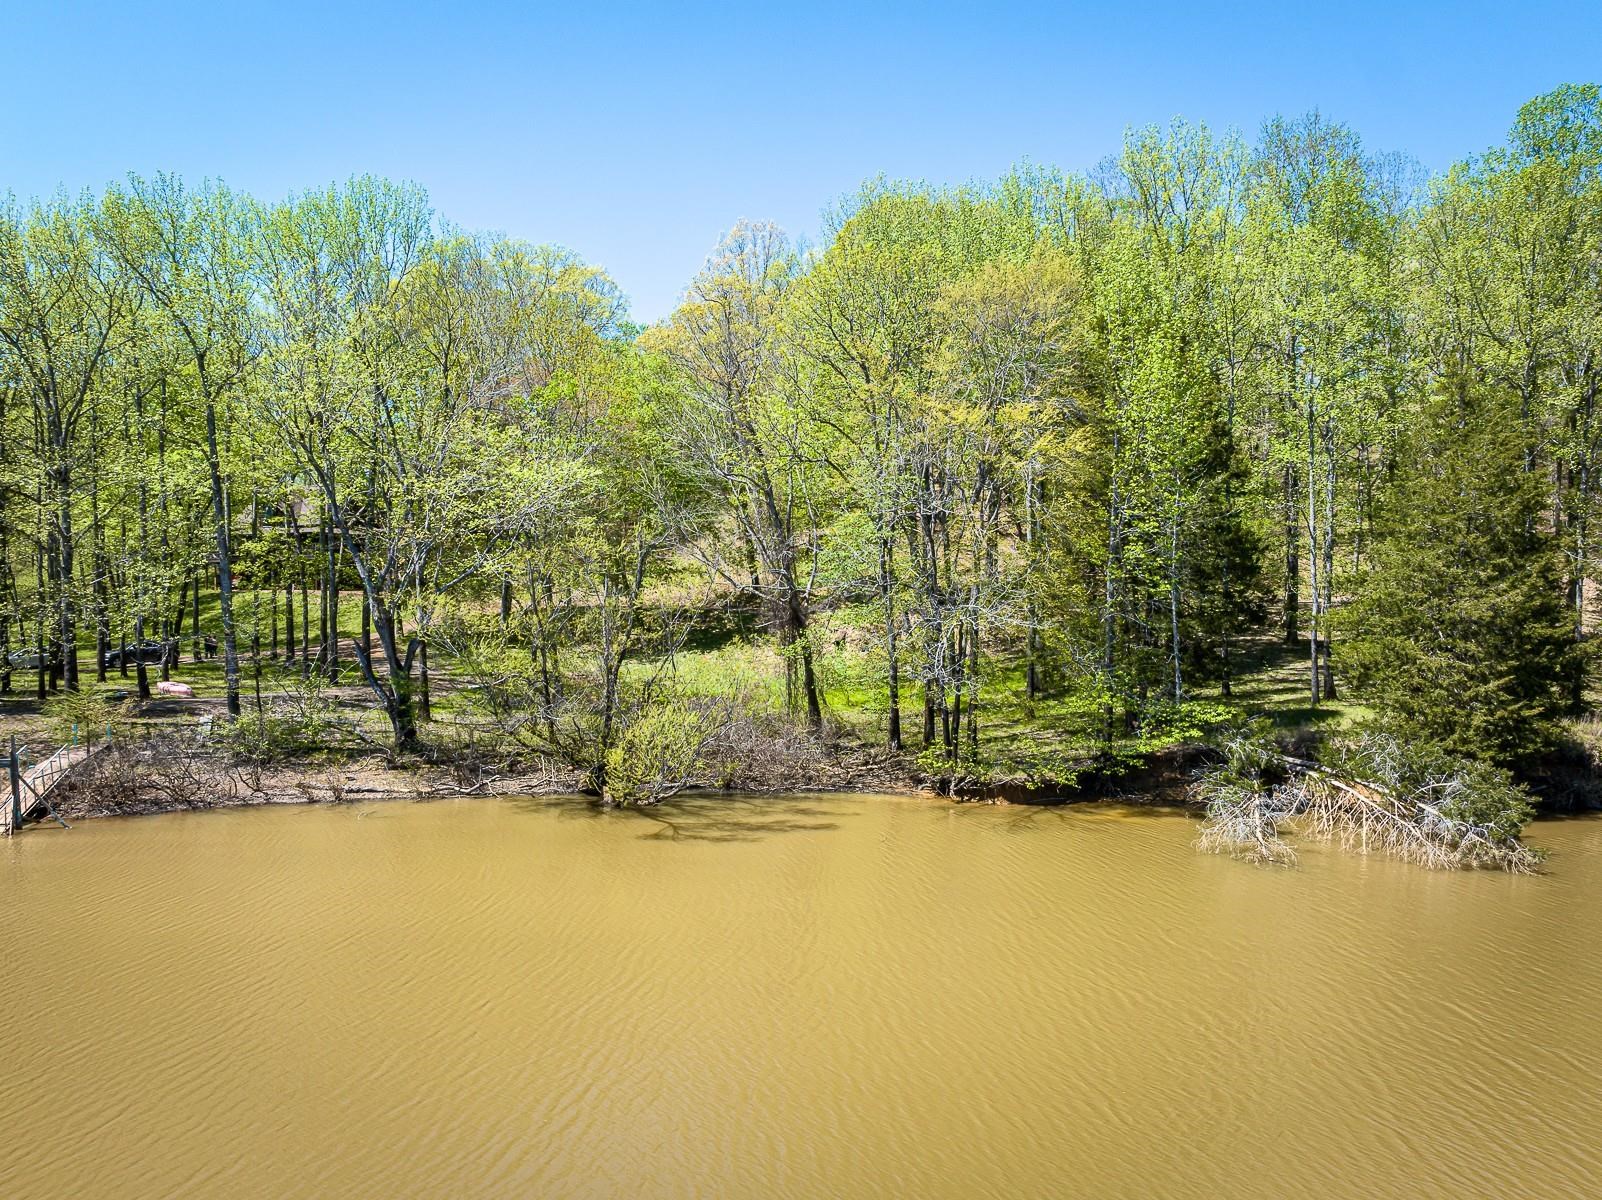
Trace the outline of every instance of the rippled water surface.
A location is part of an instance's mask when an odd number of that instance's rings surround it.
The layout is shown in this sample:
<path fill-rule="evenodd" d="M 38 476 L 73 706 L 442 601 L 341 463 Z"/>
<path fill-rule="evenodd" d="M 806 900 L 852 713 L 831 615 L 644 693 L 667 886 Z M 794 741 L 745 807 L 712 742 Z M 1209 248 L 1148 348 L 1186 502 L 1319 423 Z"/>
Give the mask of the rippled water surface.
<path fill-rule="evenodd" d="M 1533 839 L 1554 851 L 1547 876 L 1448 875 L 1313 850 L 1295 872 L 1268 871 L 1194 853 L 1190 820 L 1168 813 L 980 807 L 881 797 L 687 802 L 657 814 L 597 813 L 577 803 L 499 801 L 211 812 L 31 830 L 0 848 L 0 1197 L 1004 1197 L 1602 1196 L 1602 821 L 1543 822 Z"/>

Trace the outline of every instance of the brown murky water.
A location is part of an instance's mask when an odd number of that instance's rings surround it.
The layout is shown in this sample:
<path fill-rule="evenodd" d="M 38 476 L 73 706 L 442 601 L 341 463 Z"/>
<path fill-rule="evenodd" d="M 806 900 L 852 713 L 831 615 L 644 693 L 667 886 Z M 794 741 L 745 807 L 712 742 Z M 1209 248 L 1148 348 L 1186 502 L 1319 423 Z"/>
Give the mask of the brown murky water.
<path fill-rule="evenodd" d="M 555 803 L 477 801 L 204 813 L 31 830 L 0 851 L 0 1197 L 989 1197 L 1576 1197 L 1602 1193 L 1602 820 L 1543 823 L 1533 833 L 1554 855 L 1544 878 L 1453 875 L 1311 851 L 1296 872 L 1267 871 L 1193 853 L 1188 819 L 1146 812 L 964 807 L 901 798 L 805 799 L 684 803 L 653 818 Z"/>

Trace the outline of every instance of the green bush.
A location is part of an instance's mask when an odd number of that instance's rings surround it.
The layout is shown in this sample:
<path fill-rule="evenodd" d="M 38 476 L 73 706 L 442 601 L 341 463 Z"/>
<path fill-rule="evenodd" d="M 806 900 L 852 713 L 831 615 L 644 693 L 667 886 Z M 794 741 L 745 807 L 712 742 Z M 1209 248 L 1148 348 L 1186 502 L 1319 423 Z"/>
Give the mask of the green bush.
<path fill-rule="evenodd" d="M 222 724 L 218 729 L 219 740 L 231 756 L 241 762 L 263 764 L 283 759 L 304 757 L 328 749 L 337 732 L 332 707 L 323 694 L 324 681 L 315 674 L 305 679 L 285 671 L 283 682 L 286 692 L 271 705 L 257 712 L 247 711 L 238 721 Z"/>
<path fill-rule="evenodd" d="M 605 796 L 610 803 L 648 805 L 668 798 L 693 781 L 700 763 L 700 752 L 713 731 L 713 721 L 700 710 L 678 702 L 666 701 L 647 706 L 632 718 L 605 757 Z"/>
<path fill-rule="evenodd" d="M 127 731 L 129 714 L 127 704 L 115 702 L 89 691 L 63 692 L 51 699 L 44 711 L 51 741 L 58 745 L 76 740 L 82 743 L 95 743 L 104 739 L 109 731 L 114 739 Z"/>

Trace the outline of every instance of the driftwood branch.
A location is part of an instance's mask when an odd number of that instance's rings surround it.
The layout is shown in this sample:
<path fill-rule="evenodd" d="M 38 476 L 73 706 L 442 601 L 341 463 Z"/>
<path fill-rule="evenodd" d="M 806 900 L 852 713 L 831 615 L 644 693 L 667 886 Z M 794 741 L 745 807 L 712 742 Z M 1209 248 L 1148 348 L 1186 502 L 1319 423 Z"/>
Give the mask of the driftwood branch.
<path fill-rule="evenodd" d="M 1498 824 L 1454 815 L 1453 808 L 1476 784 L 1467 772 L 1438 772 L 1406 788 L 1347 775 L 1307 759 L 1225 744 L 1225 764 L 1202 775 L 1195 790 L 1207 805 L 1207 816 L 1197 840 L 1198 848 L 1272 865 L 1295 865 L 1296 853 L 1283 837 L 1284 832 L 1337 843 L 1349 851 L 1383 853 L 1432 869 L 1489 868 L 1524 874 L 1538 869 L 1542 856 Z M 1363 743 L 1365 755 L 1382 763 L 1400 750 L 1382 738 Z"/>

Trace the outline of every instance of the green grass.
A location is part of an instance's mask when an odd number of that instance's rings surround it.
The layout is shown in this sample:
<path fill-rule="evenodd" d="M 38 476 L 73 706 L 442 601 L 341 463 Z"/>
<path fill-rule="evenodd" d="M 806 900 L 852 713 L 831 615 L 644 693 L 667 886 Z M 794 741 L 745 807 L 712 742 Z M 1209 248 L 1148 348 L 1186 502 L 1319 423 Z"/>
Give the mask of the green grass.
<path fill-rule="evenodd" d="M 1104 748 L 1096 740 L 1100 717 L 1089 702 L 1071 695 L 1049 694 L 1030 703 L 1025 694 L 1023 666 L 1013 658 L 986 661 L 978 711 L 983 772 L 995 778 L 1061 778 Z M 673 661 L 637 658 L 624 664 L 624 682 L 637 686 L 654 674 L 680 697 L 736 697 L 749 710 L 781 715 L 787 709 L 783 655 L 773 639 L 750 630 L 739 613 L 709 609 Z M 1305 652 L 1266 633 L 1239 642 L 1236 648 L 1237 677 L 1227 702 L 1216 683 L 1195 685 L 1190 700 L 1266 716 L 1287 736 L 1348 730 L 1368 715 L 1368 709 L 1345 698 L 1313 706 L 1308 697 Z M 836 615 L 816 627 L 817 669 L 826 715 L 834 730 L 867 745 L 883 744 L 887 737 L 888 705 L 882 654 L 872 649 L 872 635 Z M 432 705 L 437 721 L 471 723 L 483 716 L 477 690 L 445 653 L 436 651 L 431 663 Z M 170 677 L 193 687 L 198 697 L 215 700 L 225 696 L 221 658 L 193 662 L 187 622 L 180 660 Z M 263 620 L 261 688 L 265 694 L 294 689 L 300 680 L 301 661 L 283 662 L 282 592 L 275 595 L 280 614 L 279 658 L 269 659 L 270 638 Z M 34 700 L 34 675 L 18 673 L 12 699 L 0 701 L 0 713 L 12 726 L 37 724 L 62 703 L 48 704 L 42 714 Z M 92 644 L 80 655 L 80 678 L 86 694 L 105 697 L 134 691 L 136 672 L 109 669 L 105 683 L 97 682 Z M 902 729 L 910 753 L 921 750 L 923 692 L 915 680 L 906 682 L 902 692 Z M 255 686 L 250 650 L 254 597 L 237 593 L 243 691 L 248 708 Z M 340 605 L 340 633 L 345 639 L 360 636 L 360 594 L 343 593 Z M 216 637 L 221 627 L 216 595 L 205 593 L 201 611 L 201 628 Z M 365 685 L 348 650 L 341 660 L 340 686 L 360 689 Z M 583 671 L 593 664 L 594 655 L 577 646 L 563 655 L 568 671 Z M 1134 753 L 1151 748 L 1153 739 L 1125 738 L 1112 748 Z M 317 631 L 315 597 L 311 608 L 313 641 Z M 380 732 L 383 718 L 375 711 L 370 716 Z M 160 667 L 149 666 L 152 682 L 160 678 Z"/>
<path fill-rule="evenodd" d="M 1244 711 L 1269 718 L 1280 732 L 1292 734 L 1304 731 L 1330 733 L 1347 730 L 1371 715 L 1370 709 L 1343 696 L 1313 704 L 1310 694 L 1310 668 L 1305 646 L 1287 646 L 1278 635 L 1263 635 L 1241 640 L 1237 648 L 1237 672 L 1228 702 Z M 1215 684 L 1196 687 L 1194 694 L 1198 699 L 1223 700 L 1220 686 Z"/>

